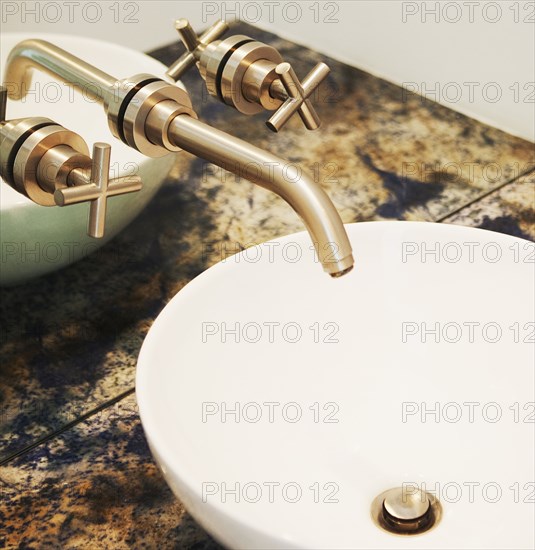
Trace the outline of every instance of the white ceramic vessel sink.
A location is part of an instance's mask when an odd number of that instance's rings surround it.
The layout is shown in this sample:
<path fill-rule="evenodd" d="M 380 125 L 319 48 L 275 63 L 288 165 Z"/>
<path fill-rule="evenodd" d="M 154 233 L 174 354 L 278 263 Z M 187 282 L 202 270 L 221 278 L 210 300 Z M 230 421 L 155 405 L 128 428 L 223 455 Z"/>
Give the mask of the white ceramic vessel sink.
<path fill-rule="evenodd" d="M 491 232 L 455 226 L 405 222 L 371 222 L 347 226 L 357 261 L 354 271 L 338 280 L 330 279 L 315 262 L 307 233 L 300 233 L 250 249 L 211 268 L 185 287 L 159 315 L 144 344 L 138 362 L 137 393 L 143 425 L 153 452 L 170 486 L 197 520 L 228 548 L 375 549 L 528 549 L 534 546 L 534 330 L 533 243 Z M 414 536 L 394 535 L 379 528 L 370 517 L 373 499 L 385 490 L 413 484 L 436 495 L 442 504 L 443 518 L 431 531 Z"/>
<path fill-rule="evenodd" d="M 21 101 L 8 101 L 7 110 L 8 119 L 36 116 L 49 118 L 82 136 L 90 150 L 95 142 L 102 141 L 112 144 L 111 173 L 115 177 L 136 173 L 142 177 L 144 187 L 140 192 L 111 198 L 108 204 L 106 235 L 104 239 L 93 239 L 87 235 L 88 202 L 63 208 L 39 206 L 0 180 L 0 226 L 2 257 L 0 284 L 16 284 L 31 278 L 60 268 L 87 255 L 108 241 L 134 219 L 154 195 L 168 173 L 174 161 L 174 154 L 153 160 L 145 157 L 114 138 L 109 129 L 103 107 L 72 88 L 40 71 L 35 71 L 28 95 Z M 121 78 L 144 72 L 161 76 L 167 70 L 161 63 L 141 53 L 110 43 L 74 36 L 50 34 L 3 33 L 1 37 L 1 56 L 2 60 L 0 76 L 3 80 L 4 61 L 13 47 L 24 39 L 33 38 L 46 40 L 78 56 L 114 76 Z"/>

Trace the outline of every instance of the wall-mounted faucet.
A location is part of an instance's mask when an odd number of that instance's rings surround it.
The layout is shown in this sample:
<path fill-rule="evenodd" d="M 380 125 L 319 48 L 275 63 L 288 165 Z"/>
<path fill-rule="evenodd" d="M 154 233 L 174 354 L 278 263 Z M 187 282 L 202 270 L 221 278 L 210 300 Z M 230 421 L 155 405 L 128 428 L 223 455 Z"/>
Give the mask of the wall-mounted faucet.
<path fill-rule="evenodd" d="M 95 143 L 93 147 L 93 155 L 91 159 L 86 143 L 79 135 L 45 117 L 29 117 L 7 121 L 6 116 L 7 89 L 0 86 L 0 155 L 2 159 L 0 174 L 9 185 L 39 205 L 48 206 L 64 206 L 90 201 L 88 235 L 95 238 L 103 238 L 105 231 L 107 197 L 141 190 L 141 179 L 135 175 L 109 179 L 111 146 L 105 143 Z"/>
<path fill-rule="evenodd" d="M 320 120 L 309 98 L 322 81 L 326 78 L 330 71 L 329 67 L 323 63 L 317 64 L 307 76 L 300 82 L 291 65 L 283 60 L 279 52 L 274 48 L 244 35 L 236 35 L 223 40 L 218 39 L 229 29 L 224 21 L 218 21 L 199 37 L 186 19 L 178 19 L 174 25 L 187 50 L 165 73 L 177 82 L 189 68 L 196 64 L 210 94 L 247 115 L 259 113 L 263 110 L 277 110 L 266 123 L 269 129 L 278 132 L 294 114 L 298 113 L 307 129 L 314 130 L 320 126 Z"/>
<path fill-rule="evenodd" d="M 5 68 L 5 86 L 11 99 L 21 99 L 30 86 L 32 69 L 38 68 L 80 89 L 87 95 L 103 103 L 113 135 L 145 155 L 155 157 L 183 149 L 274 192 L 283 198 L 300 216 L 309 232 L 324 270 L 335 278 L 350 271 L 354 263 L 351 246 L 339 214 L 325 192 L 310 178 L 278 157 L 270 153 L 197 120 L 188 93 L 181 88 L 152 75 L 143 74 L 119 80 L 46 41 L 38 40 L 27 40 L 18 44 L 10 53 Z M 6 178 L 9 184 L 15 183 Z"/>

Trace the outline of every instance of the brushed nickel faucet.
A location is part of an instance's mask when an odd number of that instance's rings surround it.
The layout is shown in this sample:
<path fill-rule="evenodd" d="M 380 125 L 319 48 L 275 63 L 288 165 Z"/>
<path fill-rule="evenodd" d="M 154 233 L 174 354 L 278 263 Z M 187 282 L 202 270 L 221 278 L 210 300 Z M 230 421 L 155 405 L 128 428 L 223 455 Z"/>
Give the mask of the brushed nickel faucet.
<path fill-rule="evenodd" d="M 146 73 L 119 80 L 60 48 L 42 40 L 25 40 L 17 45 L 9 54 L 6 65 L 4 85 L 10 99 L 21 100 L 30 86 L 32 69 L 38 68 L 75 87 L 104 105 L 112 135 L 147 156 L 156 157 L 183 149 L 276 193 L 288 203 L 302 219 L 313 241 L 318 258 L 326 272 L 336 278 L 352 270 L 354 262 L 348 237 L 337 210 L 325 192 L 309 177 L 287 163 L 279 157 L 199 121 L 187 92 L 180 87 Z M 35 127 L 31 136 L 39 145 L 27 149 L 31 152 L 20 157 L 20 151 L 13 153 L 14 135 L 19 141 L 24 137 L 16 133 L 16 126 L 4 123 L 1 129 L 3 153 L 9 150 L 7 167 L 2 167 L 2 175 L 10 185 L 40 204 L 64 206 L 78 200 L 98 200 L 120 188 L 122 192 L 135 190 L 132 182 L 107 183 L 107 178 L 102 176 L 108 154 L 99 145 L 93 154 L 97 159 L 94 169 L 88 170 L 87 157 L 82 161 L 83 168 L 78 169 L 76 156 L 70 152 L 50 155 L 48 161 L 55 164 L 53 172 L 59 176 L 43 181 L 35 177 L 27 179 L 9 177 L 14 168 L 23 174 L 29 162 L 34 167 L 42 161 L 51 145 L 47 140 L 39 141 L 39 133 L 49 126 Z M 38 201 L 43 189 L 47 197 L 46 201 Z M 81 144 L 77 143 L 79 152 L 86 153 Z M 297 100 L 303 107 L 306 101 L 302 98 Z M 53 141 L 55 146 L 62 145 L 59 139 Z"/>
<path fill-rule="evenodd" d="M 29 117 L 6 121 L 7 89 L 2 86 L 0 92 L 0 175 L 12 187 L 39 205 L 48 206 L 64 206 L 89 201 L 90 206 L 87 235 L 100 239 L 105 233 L 107 197 L 139 191 L 142 185 L 139 176 L 125 176 L 109 180 L 111 147 L 108 143 L 94 143 L 91 159 L 87 145 L 80 135 L 63 127 L 52 120 L 44 117 Z"/>
<path fill-rule="evenodd" d="M 328 76 L 330 69 L 325 63 L 318 63 L 301 83 L 297 77 L 291 65 L 283 60 L 279 52 L 274 48 L 244 35 L 236 35 L 223 40 L 218 40 L 230 27 L 222 20 L 217 21 L 199 37 L 186 19 L 180 19 L 175 22 L 175 27 L 187 51 L 165 73 L 175 81 L 179 80 L 190 67 L 196 64 L 200 74 L 205 81 L 209 93 L 242 113 L 250 115 L 266 110 L 277 110 L 265 124 L 274 132 L 278 132 L 294 114 L 298 113 L 307 129 L 314 130 L 320 127 L 320 120 L 309 98 L 323 80 Z"/>

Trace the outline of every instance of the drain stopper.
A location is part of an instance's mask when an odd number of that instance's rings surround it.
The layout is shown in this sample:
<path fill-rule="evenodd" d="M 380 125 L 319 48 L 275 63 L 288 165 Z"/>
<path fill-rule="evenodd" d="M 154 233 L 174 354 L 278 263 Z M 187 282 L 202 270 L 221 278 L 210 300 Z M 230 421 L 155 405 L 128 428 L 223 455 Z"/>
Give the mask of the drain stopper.
<path fill-rule="evenodd" d="M 429 499 L 427 497 L 426 493 L 419 490 L 411 491 L 410 492 L 403 488 L 397 488 L 388 491 L 383 503 L 384 508 L 386 513 L 394 519 L 400 521 L 413 521 L 423 516 L 428 512 L 430 505 Z"/>
<path fill-rule="evenodd" d="M 439 521 L 441 514 L 441 506 L 437 499 L 432 495 L 414 487 L 406 486 L 391 489 L 381 493 L 372 503 L 372 518 L 378 526 L 385 530 L 398 535 L 416 535 L 429 530 Z"/>

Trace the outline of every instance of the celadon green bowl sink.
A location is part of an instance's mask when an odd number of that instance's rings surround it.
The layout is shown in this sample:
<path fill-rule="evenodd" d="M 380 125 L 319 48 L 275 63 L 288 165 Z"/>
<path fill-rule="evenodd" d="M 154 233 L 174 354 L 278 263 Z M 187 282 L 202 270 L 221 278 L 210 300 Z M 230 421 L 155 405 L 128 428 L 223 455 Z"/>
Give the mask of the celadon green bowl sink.
<path fill-rule="evenodd" d="M 251 248 L 212 267 L 181 290 L 161 313 L 148 334 L 139 357 L 136 387 L 141 419 L 150 447 L 169 485 L 198 522 L 227 548 L 260 549 L 530 549 L 535 544 L 534 485 L 534 243 L 496 233 L 451 225 L 409 222 L 373 222 L 346 225 L 356 260 L 354 271 L 339 279 L 330 279 L 315 261 L 308 234 L 300 233 Z M 386 527 L 382 493 L 400 487 L 406 495 L 417 489 L 438 512 L 418 534 L 401 534 Z M 403 503 L 394 503 L 392 507 L 402 514 Z"/>
<path fill-rule="evenodd" d="M 106 115 L 102 106 L 65 84 L 40 71 L 34 71 L 28 96 L 22 101 L 8 101 L 7 110 L 8 119 L 36 116 L 49 118 L 82 136 L 90 150 L 95 142 L 103 141 L 112 144 L 111 173 L 113 177 L 137 174 L 142 178 L 143 186 L 141 192 L 109 198 L 108 205 L 106 235 L 102 240 L 87 236 L 88 202 L 63 208 L 39 206 L 0 180 L 0 244 L 1 250 L 0 285 L 13 285 L 61 268 L 88 255 L 107 242 L 131 222 L 152 198 L 169 172 L 174 162 L 174 154 L 155 159 L 145 157 L 113 137 L 108 127 Z M 37 38 L 49 41 L 113 75 L 122 78 L 143 72 L 163 77 L 166 67 L 157 61 L 139 52 L 114 44 L 76 36 L 49 34 L 3 33 L 1 37 L 1 77 L 3 78 L 4 62 L 12 48 L 21 41 L 30 38 Z"/>

